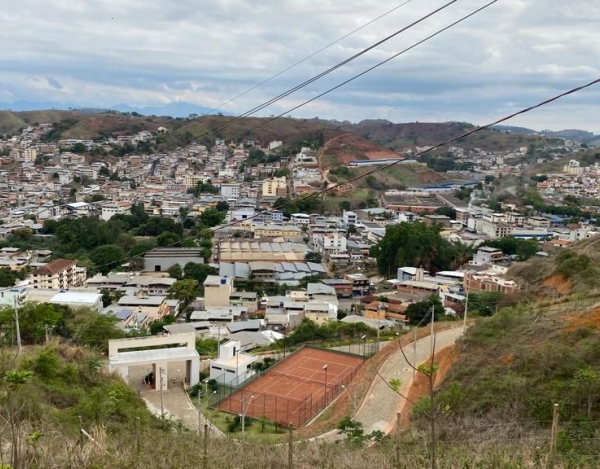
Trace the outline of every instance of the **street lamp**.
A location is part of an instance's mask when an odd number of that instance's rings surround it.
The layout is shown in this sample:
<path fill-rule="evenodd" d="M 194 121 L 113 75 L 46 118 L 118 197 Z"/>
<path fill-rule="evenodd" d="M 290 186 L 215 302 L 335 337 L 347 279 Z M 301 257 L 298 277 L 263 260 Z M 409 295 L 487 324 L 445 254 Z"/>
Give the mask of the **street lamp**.
<path fill-rule="evenodd" d="M 342 384 L 341 388 L 345 391 L 348 396 L 349 400 L 351 401 L 351 405 L 352 411 L 351 418 L 354 419 L 356 411 L 355 406 L 355 388 L 356 387 L 352 386 L 353 391 L 353 395 L 351 396 L 346 386 Z"/>
<path fill-rule="evenodd" d="M 251 395 L 244 410 L 244 399 L 242 399 L 242 418 L 241 422 L 242 430 L 242 440 L 245 441 L 245 421 L 246 413 L 249 407 L 252 400 L 253 398 L 254 400 L 255 395 Z"/>

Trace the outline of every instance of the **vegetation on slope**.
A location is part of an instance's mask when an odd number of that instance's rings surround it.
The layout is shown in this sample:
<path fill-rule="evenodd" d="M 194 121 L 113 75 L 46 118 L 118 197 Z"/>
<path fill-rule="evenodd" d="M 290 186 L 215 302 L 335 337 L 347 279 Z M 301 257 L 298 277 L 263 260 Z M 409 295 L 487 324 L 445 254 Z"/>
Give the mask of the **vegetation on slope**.
<path fill-rule="evenodd" d="M 590 454 L 598 454 L 600 447 L 596 422 L 600 419 L 600 308 L 584 309 L 582 303 L 574 303 L 529 307 L 524 305 L 504 309 L 494 316 L 480 321 L 470 328 L 459 349 L 459 355 L 436 397 L 436 404 L 448 411 L 439 424 L 442 434 L 457 440 L 490 442 L 497 438 L 511 437 L 522 445 L 538 445 L 546 455 L 550 424 L 553 417 L 553 404 L 559 404 L 560 420 L 558 447 L 565 467 L 588 467 Z M 574 313 L 564 314 L 567 307 L 575 309 Z M 414 416 L 420 420 L 418 409 Z"/>
<path fill-rule="evenodd" d="M 21 129 L 27 126 L 26 122 L 18 117 L 13 113 L 9 111 L 0 111 L 0 135 L 7 134 L 12 134 L 17 132 Z"/>
<path fill-rule="evenodd" d="M 519 263 L 510 268 L 508 273 L 509 277 L 527 286 L 529 290 L 541 295 L 567 294 L 572 292 L 589 293 L 600 287 L 600 271 L 598 266 L 600 261 L 600 235 L 575 243 L 570 247 L 551 251 L 549 258 L 540 258 L 534 257 L 523 263 Z"/>

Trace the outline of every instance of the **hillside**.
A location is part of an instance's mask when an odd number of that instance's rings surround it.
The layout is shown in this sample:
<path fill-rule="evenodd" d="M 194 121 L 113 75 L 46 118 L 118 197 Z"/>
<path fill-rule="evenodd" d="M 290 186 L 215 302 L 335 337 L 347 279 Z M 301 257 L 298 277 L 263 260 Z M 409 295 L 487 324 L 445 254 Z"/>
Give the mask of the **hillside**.
<path fill-rule="evenodd" d="M 593 294 L 600 286 L 600 235 L 575 243 L 571 248 L 551 250 L 549 258 L 532 258 L 525 262 L 516 264 L 509 269 L 508 276 L 523 285 L 527 285 L 528 290 L 541 297 L 565 295 L 570 293 Z"/>
<path fill-rule="evenodd" d="M 342 122 L 318 119 L 279 118 L 259 128 L 268 118 L 249 117 L 245 118 L 225 129 L 215 132 L 217 137 L 227 139 L 247 137 L 255 139 L 263 143 L 273 140 L 282 140 L 288 143 L 314 137 L 318 134 L 324 134 L 328 140 L 344 133 L 350 133 L 364 139 L 370 140 L 381 146 L 396 150 L 434 144 L 457 136 L 474 126 L 466 123 L 403 123 L 397 124 L 384 120 L 366 120 L 358 123 Z M 0 132 L 7 133 L 16 132 L 26 124 L 64 122 L 66 129 L 64 133 L 66 137 L 95 138 L 107 133 L 129 133 L 144 129 L 153 130 L 162 125 L 174 129 L 175 133 L 171 137 L 173 145 L 184 143 L 191 137 L 207 134 L 205 142 L 213 141 L 216 136 L 209 132 L 216 129 L 233 120 L 233 116 L 213 115 L 189 119 L 124 114 L 112 111 L 93 110 L 85 111 L 42 110 L 18 112 L 0 111 Z M 543 137 L 534 135 L 512 134 L 495 130 L 486 130 L 458 144 L 468 149 L 476 147 L 486 150 L 511 149 L 542 141 Z"/>
<path fill-rule="evenodd" d="M 600 396 L 597 392 L 600 385 L 600 308 L 597 301 L 590 300 L 583 303 L 574 300 L 553 304 L 549 302 L 504 309 L 491 318 L 481 320 L 470 328 L 458 350 L 455 364 L 449 371 L 436 396 L 436 405 L 449 410 L 439 421 L 440 440 L 464 441 L 465 447 L 476 448 L 483 452 L 491 442 L 504 442 L 505 448 L 512 447 L 518 452 L 528 449 L 532 454 L 538 451 L 542 462 L 547 456 L 554 403 L 558 405 L 560 420 L 557 449 L 564 467 L 596 467 L 599 447 L 596 421 L 600 420 Z M 418 429 L 425 426 L 424 418 L 415 415 Z M 509 467 L 545 467 L 522 464 Z"/>
<path fill-rule="evenodd" d="M 20 112 L 0 111 L 0 133 L 12 134 L 29 125 L 45 123 L 51 123 L 60 124 L 60 131 L 55 138 L 67 138 L 98 139 L 111 134 L 131 134 L 143 130 L 155 131 L 160 126 L 170 127 L 174 121 L 170 118 L 156 117 L 140 117 L 126 115 L 113 112 L 58 111 L 54 110 L 45 110 L 41 111 L 28 111 Z"/>
<path fill-rule="evenodd" d="M 9 111 L 0 111 L 0 134 L 12 134 L 18 132 L 22 128 L 26 127 L 27 123 L 13 113 Z"/>
<path fill-rule="evenodd" d="M 418 146 L 424 146 L 436 144 L 456 137 L 473 128 L 472 124 L 455 122 L 445 123 L 406 123 L 396 124 L 386 121 L 368 120 L 355 124 L 340 125 L 340 129 L 373 141 L 383 146 L 396 150 Z M 518 148 L 541 142 L 543 137 L 531 135 L 515 135 L 495 130 L 484 130 L 472 136 L 460 141 L 455 144 L 467 149 L 479 148 L 488 151 L 493 151 Z"/>

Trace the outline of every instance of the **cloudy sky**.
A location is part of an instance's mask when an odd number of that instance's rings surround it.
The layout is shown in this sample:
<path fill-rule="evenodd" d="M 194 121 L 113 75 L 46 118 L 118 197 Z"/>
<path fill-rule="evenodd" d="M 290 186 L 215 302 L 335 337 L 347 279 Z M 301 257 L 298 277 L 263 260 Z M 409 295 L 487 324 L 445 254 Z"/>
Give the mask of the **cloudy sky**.
<path fill-rule="evenodd" d="M 0 102 L 51 101 L 78 106 L 108 106 L 124 103 L 134 106 L 162 105 L 180 101 L 213 108 L 407 0 L 51 0 L 0 0 Z M 462 120 L 482 124 L 600 76 L 600 2 L 588 0 L 500 0 L 485 11 L 328 96 L 294 112 L 292 116 L 347 119 L 384 118 L 397 122 Z M 239 114 L 322 71 L 441 6 L 450 0 L 410 0 L 407 4 L 263 86 L 222 107 L 223 112 Z M 459 0 L 445 10 L 321 80 L 263 111 L 262 115 L 278 114 L 411 45 L 482 5 L 487 0 Z M 510 123 L 540 129 L 580 128 L 600 132 L 600 84 L 595 87 Z"/>

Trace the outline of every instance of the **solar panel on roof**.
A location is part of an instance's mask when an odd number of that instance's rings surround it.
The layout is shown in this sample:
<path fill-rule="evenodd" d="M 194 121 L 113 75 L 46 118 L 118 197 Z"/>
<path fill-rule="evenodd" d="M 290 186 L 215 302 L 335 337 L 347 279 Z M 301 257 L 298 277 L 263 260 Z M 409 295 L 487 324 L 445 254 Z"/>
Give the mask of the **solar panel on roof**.
<path fill-rule="evenodd" d="M 121 309 L 123 310 L 118 310 L 118 311 L 114 313 L 114 316 L 118 318 L 120 320 L 126 320 L 130 317 L 133 312 L 132 310 L 128 309 Z"/>

